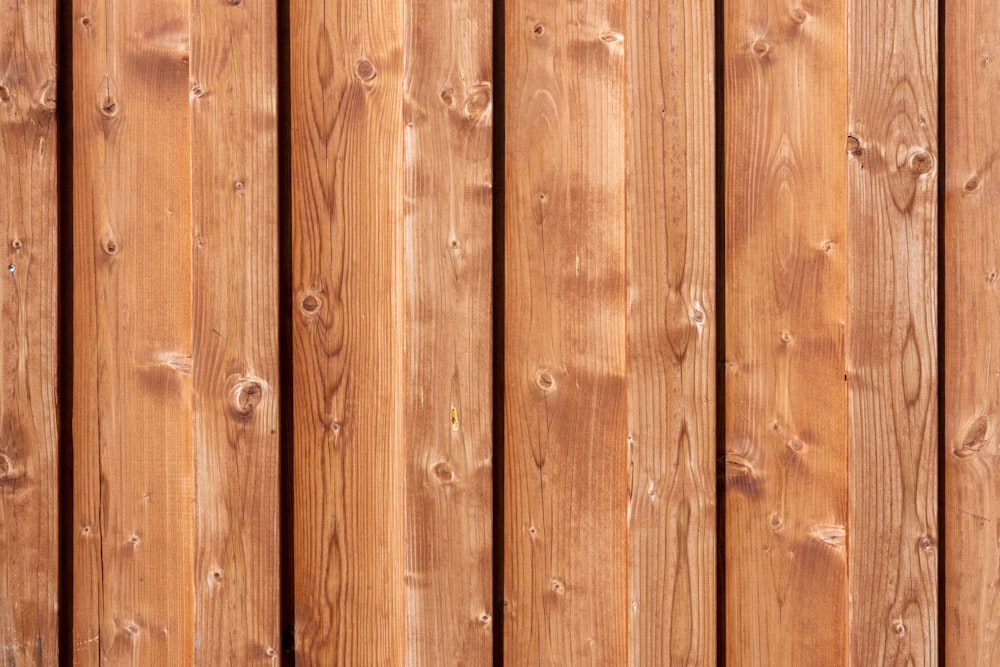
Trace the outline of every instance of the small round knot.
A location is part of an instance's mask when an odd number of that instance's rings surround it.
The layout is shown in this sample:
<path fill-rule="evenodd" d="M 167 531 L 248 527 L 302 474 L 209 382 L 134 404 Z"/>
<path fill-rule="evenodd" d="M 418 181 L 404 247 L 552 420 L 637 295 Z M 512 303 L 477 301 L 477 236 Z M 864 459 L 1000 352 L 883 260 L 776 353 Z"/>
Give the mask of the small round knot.
<path fill-rule="evenodd" d="M 139 631 L 138 625 L 132 623 L 127 624 L 125 629 L 131 634 L 136 635 Z"/>
<path fill-rule="evenodd" d="M 277 650 L 272 647 L 268 647 L 265 653 L 268 658 L 273 658 L 277 656 Z"/>
<path fill-rule="evenodd" d="M 542 37 L 545 33 L 545 26 L 541 23 L 536 23 L 532 29 L 533 34 L 537 37 Z"/>
<path fill-rule="evenodd" d="M 356 73 L 359 79 L 366 82 L 373 81 L 377 75 L 376 69 L 371 61 L 365 58 L 360 58 L 356 64 Z"/>
<path fill-rule="evenodd" d="M 10 100 L 11 96 L 10 91 L 6 84 L 0 83 L 0 102 L 6 102 Z"/>
<path fill-rule="evenodd" d="M 772 424 L 772 430 L 776 432 L 780 432 L 781 428 L 780 424 L 776 421 L 775 420 Z"/>
<path fill-rule="evenodd" d="M 210 574 L 212 580 L 217 583 L 222 583 L 223 575 L 220 569 L 213 569 Z"/>
<path fill-rule="evenodd" d="M 454 481 L 455 475 L 450 466 L 444 462 L 440 462 L 433 467 L 434 474 L 438 481 L 443 484 L 447 484 Z"/>
<path fill-rule="evenodd" d="M 300 306 L 303 312 L 310 315 L 314 314 L 321 308 L 321 302 L 314 294 L 307 294 L 302 300 Z"/>
<path fill-rule="evenodd" d="M 783 521 L 781 517 L 777 513 L 773 513 L 769 519 L 769 524 L 772 529 L 776 531 L 780 529 L 783 525 Z"/>
<path fill-rule="evenodd" d="M 846 142 L 846 149 L 849 154 L 857 156 L 862 154 L 863 150 L 859 138 L 853 135 L 848 135 Z"/>
<path fill-rule="evenodd" d="M 106 241 L 103 247 L 105 253 L 109 255 L 113 255 L 117 254 L 119 250 L 119 246 L 118 242 L 113 239 L 108 239 L 110 240 Z"/>
<path fill-rule="evenodd" d="M 697 324 L 701 324 L 704 322 L 705 318 L 704 312 L 701 310 L 696 308 L 692 312 L 691 316 L 693 321 Z"/>
<path fill-rule="evenodd" d="M 617 32 L 610 30 L 604 30 L 599 35 L 600 41 L 606 44 L 611 44 L 621 42 L 624 40 L 624 36 Z"/>
<path fill-rule="evenodd" d="M 239 180 L 234 182 L 233 188 L 235 192 L 240 193 L 244 191 L 245 187 L 244 183 Z"/>
<path fill-rule="evenodd" d="M 964 186 L 965 192 L 970 193 L 977 191 L 980 187 L 980 182 L 978 178 L 974 177 L 966 182 Z"/>
<path fill-rule="evenodd" d="M 195 84 L 191 89 L 191 93 L 193 97 L 198 98 L 202 97 L 204 93 L 204 90 L 199 84 Z"/>
<path fill-rule="evenodd" d="M 92 24 L 92 19 L 88 16 L 85 15 L 80 18 L 81 25 L 85 28 L 89 28 Z"/>
<path fill-rule="evenodd" d="M 196 240 L 196 245 L 199 249 L 203 249 L 206 245 L 206 241 L 203 237 L 199 236 Z"/>
<path fill-rule="evenodd" d="M 12 249 L 16 250 L 20 250 L 23 246 L 23 242 L 18 238 L 13 238 L 10 244 Z"/>
<path fill-rule="evenodd" d="M 789 448 L 790 449 L 796 452 L 801 452 L 804 447 L 803 442 L 797 437 L 792 437 L 786 443 Z"/>
<path fill-rule="evenodd" d="M 902 636 L 905 634 L 905 627 L 901 620 L 896 620 L 893 625 L 893 630 L 897 635 Z"/>
<path fill-rule="evenodd" d="M 489 625 L 492 619 L 489 613 L 484 612 L 478 617 L 478 621 L 483 625 Z"/>
<path fill-rule="evenodd" d="M 329 425 L 330 429 L 335 435 L 339 433 L 342 427 L 341 421 L 335 419 L 331 420 Z"/>
<path fill-rule="evenodd" d="M 934 549 L 936 544 L 934 539 L 928 536 L 923 536 L 919 541 L 919 548 L 926 553 L 931 553 Z"/>
<path fill-rule="evenodd" d="M 769 45 L 766 41 L 762 40 L 756 40 L 752 46 L 752 50 L 757 56 L 762 57 L 768 53 L 769 49 Z"/>
<path fill-rule="evenodd" d="M 454 89 L 450 87 L 446 87 L 441 89 L 439 93 L 439 97 L 444 104 L 449 107 L 454 107 Z"/>
<path fill-rule="evenodd" d="M 234 386 L 232 393 L 232 410 L 237 417 L 246 418 L 252 414 L 263 398 L 263 389 L 262 385 L 258 380 L 250 378 L 245 378 L 238 381 Z"/>
<path fill-rule="evenodd" d="M 133 534 L 128 538 L 128 542 L 132 545 L 134 546 L 139 544 L 140 540 L 139 536 L 135 534 Z"/>
<path fill-rule="evenodd" d="M 833 245 L 831 241 L 826 241 L 822 242 L 820 247 L 823 252 L 830 252 L 832 249 Z"/>
<path fill-rule="evenodd" d="M 551 393 L 555 388 L 556 383 L 553 375 L 548 370 L 542 369 L 535 374 L 535 385 L 545 393 Z"/>
<path fill-rule="evenodd" d="M 83 526 L 80 532 L 82 537 L 89 537 L 91 533 L 91 527 L 89 526 Z"/>
<path fill-rule="evenodd" d="M 476 84 L 470 89 L 470 93 L 467 99 L 464 110 L 466 117 L 471 120 L 475 120 L 483 116 L 489 110 L 492 100 L 491 85 L 485 82 L 481 82 Z"/>
<path fill-rule="evenodd" d="M 551 590 L 558 595 L 562 595 L 565 591 L 565 587 L 562 581 L 554 577 L 550 582 Z"/>
<path fill-rule="evenodd" d="M 987 275 L 987 282 L 991 284 L 996 284 L 998 277 L 998 273 L 994 270 L 990 270 Z"/>
<path fill-rule="evenodd" d="M 928 153 L 922 150 L 917 150 L 910 155 L 908 163 L 910 171 L 917 175 L 922 175 L 930 172 L 933 167 L 933 159 Z"/>
<path fill-rule="evenodd" d="M 793 21 L 800 24 L 805 22 L 808 16 L 807 12 L 801 7 L 797 7 L 792 10 L 791 15 Z"/>
<path fill-rule="evenodd" d="M 110 96 L 106 96 L 100 106 L 101 114 L 106 118 L 110 119 L 115 117 L 118 113 L 118 105 L 115 99 Z"/>
<path fill-rule="evenodd" d="M 780 338 L 782 342 L 787 343 L 791 342 L 792 338 L 790 332 L 786 330 L 782 330 L 780 334 Z"/>

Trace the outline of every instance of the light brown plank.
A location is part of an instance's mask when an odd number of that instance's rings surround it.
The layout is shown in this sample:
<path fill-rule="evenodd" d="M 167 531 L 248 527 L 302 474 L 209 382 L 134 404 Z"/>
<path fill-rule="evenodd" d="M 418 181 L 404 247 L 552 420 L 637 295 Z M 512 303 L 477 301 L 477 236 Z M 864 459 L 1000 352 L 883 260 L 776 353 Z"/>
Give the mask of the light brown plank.
<path fill-rule="evenodd" d="M 280 651 L 279 588 L 278 295 L 278 229 L 276 7 L 274 2 L 195 0 L 192 4 L 191 43 L 191 156 L 193 251 L 193 349 L 196 547 L 193 571 L 196 661 L 206 665 L 251 665 L 274 659 Z"/>
<path fill-rule="evenodd" d="M 143 3 L 77 0 L 73 6 L 74 82 L 74 397 L 73 416 L 75 491 L 73 659 L 79 663 L 188 664 L 193 661 L 192 567 L 193 507 L 190 156 L 189 5 L 179 0 Z"/>
<path fill-rule="evenodd" d="M 58 510 L 58 424 L 56 386 L 57 361 L 58 203 L 56 95 L 56 1 L 25 2 L 7 0 L 0 7 L 0 261 L 0 502 L 0 663 L 53 665 L 57 662 Z"/>
<path fill-rule="evenodd" d="M 841 1 L 797 5 L 778 0 L 734 0 L 725 4 L 726 308 L 726 650 L 728 665 L 844 664 L 847 659 L 848 594 L 846 537 L 848 508 L 847 385 L 845 381 L 846 259 L 846 169 L 844 152 L 847 90 L 846 5 Z"/>
<path fill-rule="evenodd" d="M 492 374 L 491 370 L 492 182 L 492 105 L 491 4 L 477 0 L 411 0 L 406 3 L 406 71 L 404 76 L 405 176 L 406 397 L 405 401 L 406 475 L 407 665 L 489 665 L 492 661 L 494 617 L 492 589 Z"/>
<path fill-rule="evenodd" d="M 946 156 L 944 242 L 944 344 L 945 512 L 944 516 L 945 560 L 945 654 L 949 664 L 981 666 L 1000 664 L 1000 590 L 995 586 L 1000 568 L 1000 460 L 1000 373 L 1000 233 L 1000 172 L 996 160 L 1000 147 L 1000 134 L 995 111 L 1000 101 L 1000 5 L 982 0 L 949 4 L 945 16 L 944 56 Z"/>
<path fill-rule="evenodd" d="M 619 0 L 574 4 L 553 0 L 506 2 L 505 408 L 504 489 L 504 652 L 509 664 L 626 664 L 628 655 L 628 613 L 626 299 L 626 39 L 626 3 Z"/>
<path fill-rule="evenodd" d="M 295 612 L 297 665 L 401 665 L 405 652 L 404 549 L 405 466 L 403 461 L 402 408 L 403 234 L 403 9 L 397 0 L 376 0 L 364 3 L 312 0 L 291 4 L 291 110 L 293 290 Z"/>
<path fill-rule="evenodd" d="M 851 0 L 849 15 L 849 136 L 847 140 L 849 244 L 849 319 L 848 374 L 851 450 L 850 504 L 851 664 L 937 665 L 937 211 L 937 3 L 932 0 Z"/>
<path fill-rule="evenodd" d="M 630 641 L 632 665 L 714 664 L 716 660 L 716 558 L 715 519 L 716 451 L 715 185 L 714 15 L 712 2 L 674 3 L 640 0 L 629 4 L 629 97 L 628 236 L 629 318 L 628 323 L 630 493 Z"/>

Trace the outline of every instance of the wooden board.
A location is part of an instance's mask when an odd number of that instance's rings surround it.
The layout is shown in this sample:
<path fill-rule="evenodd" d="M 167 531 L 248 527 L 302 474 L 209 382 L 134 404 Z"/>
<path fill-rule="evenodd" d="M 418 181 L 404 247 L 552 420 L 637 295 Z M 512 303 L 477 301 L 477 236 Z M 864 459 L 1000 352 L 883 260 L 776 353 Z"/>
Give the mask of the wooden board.
<path fill-rule="evenodd" d="M 0 3 L 0 175 L 0 376 L 0 601 L 0 663 L 53 665 L 57 662 L 58 562 L 58 467 L 59 435 L 56 392 L 58 311 L 58 132 L 56 118 L 56 2 L 44 1 L 28 4 L 15 0 Z"/>
<path fill-rule="evenodd" d="M 276 657 L 281 649 L 279 625 L 279 543 L 278 304 L 277 49 L 275 42 L 277 10 L 274 2 L 196 0 L 192 3 L 190 80 L 193 273 L 193 352 L 196 551 L 193 570 L 196 660 L 202 665 L 258 664 Z"/>
<path fill-rule="evenodd" d="M 620 0 L 570 4 L 555 0 L 506 2 L 505 314 L 504 579 L 504 658 L 508 663 L 625 664 L 628 654 L 628 615 L 626 292 L 626 3 Z"/>
<path fill-rule="evenodd" d="M 628 345 L 629 393 L 630 665 L 714 664 L 716 660 L 716 541 L 715 536 L 716 418 L 715 197 L 714 7 L 712 2 L 676 3 L 641 0 L 629 4 L 629 45 L 628 262 L 629 294 Z"/>
<path fill-rule="evenodd" d="M 848 516 L 847 385 L 845 371 L 846 269 L 846 181 L 844 152 L 847 90 L 846 7 L 844 2 L 811 3 L 804 8 L 776 0 L 735 0 L 725 4 L 725 148 L 726 458 L 726 657 L 729 665 L 788 665 L 809 663 L 822 656 L 833 665 L 847 660 L 848 581 L 846 532 Z"/>
<path fill-rule="evenodd" d="M 360 4 L 323 0 L 310 0 L 292 4 L 290 17 L 293 323 L 295 657 L 303 664 L 402 664 L 405 650 L 404 550 L 403 375 L 402 321 L 405 310 L 402 273 L 403 149 L 403 9 L 396 0 L 378 0 Z"/>
<path fill-rule="evenodd" d="M 1000 100 L 1000 10 L 994 2 L 976 1 L 949 4 L 945 16 L 944 57 L 946 152 L 944 243 L 944 353 L 941 362 L 944 374 L 944 456 L 946 481 L 944 505 L 945 621 L 943 631 L 947 663 L 979 666 L 1000 663 L 1000 645 L 995 641 L 1000 628 L 1000 591 L 995 587 L 1000 566 L 1000 460 L 997 456 L 1000 439 L 1000 285 L 1000 237 L 997 224 L 1000 207 L 1000 167 L 995 160 L 1000 148 L 1000 133 L 994 111 Z"/>
<path fill-rule="evenodd" d="M 488 665 L 492 663 L 494 619 L 492 584 L 492 329 L 491 306 L 492 248 L 492 98 L 491 5 L 479 0 L 411 0 L 406 3 L 405 72 L 404 76 L 406 357 L 405 402 L 406 478 L 407 665 Z"/>
<path fill-rule="evenodd" d="M 849 241 L 849 322 L 850 484 L 851 662 L 858 665 L 890 664 L 937 665 L 937 175 L 937 3 L 930 0 L 851 0 L 849 11 L 849 135 L 847 139 Z"/>
<path fill-rule="evenodd" d="M 151 664 L 187 664 L 192 661 L 195 639 L 191 580 L 193 544 L 192 360 L 190 166 L 189 4 L 180 0 L 145 3 L 118 3 L 105 0 L 77 0 L 73 10 L 74 80 L 74 395 L 73 418 L 75 502 L 73 660 L 88 665 L 103 660 Z"/>

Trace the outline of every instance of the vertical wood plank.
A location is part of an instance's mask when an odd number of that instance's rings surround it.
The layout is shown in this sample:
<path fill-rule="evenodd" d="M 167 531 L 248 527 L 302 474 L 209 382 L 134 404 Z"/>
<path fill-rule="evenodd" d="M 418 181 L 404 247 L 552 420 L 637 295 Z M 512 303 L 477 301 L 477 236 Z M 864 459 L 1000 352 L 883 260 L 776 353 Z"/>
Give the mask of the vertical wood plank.
<path fill-rule="evenodd" d="M 402 194 L 404 190 L 403 141 L 403 8 L 398 0 L 374 0 L 362 3 L 310 0 L 290 6 L 291 52 L 290 61 L 293 257 L 294 502 L 296 655 L 302 664 L 402 664 L 405 650 L 404 553 L 404 515 L 405 471 L 401 428 L 403 359 Z"/>
<path fill-rule="evenodd" d="M 847 661 L 848 582 L 847 577 L 847 393 L 845 375 L 846 276 L 845 271 L 846 172 L 844 158 L 847 85 L 846 3 L 842 2 L 789 4 L 781 0 L 734 0 L 725 4 L 726 266 L 726 635 L 728 664 L 806 664 L 821 659 L 834 665 Z"/>
<path fill-rule="evenodd" d="M 504 554 L 505 660 L 511 663 L 626 664 L 628 654 L 628 613 L 626 299 L 626 36 L 626 3 L 620 0 L 568 4 L 557 0 L 510 0 L 506 3 L 505 350 Z"/>
<path fill-rule="evenodd" d="M 75 488 L 74 581 L 74 659 L 79 663 L 188 664 L 193 660 L 192 570 L 193 498 L 191 299 L 189 8 L 188 2 L 122 3 L 105 0 L 75 0 L 73 13 L 74 47 L 74 402 L 73 415 Z"/>
<path fill-rule="evenodd" d="M 406 404 L 407 665 L 490 665 L 493 651 L 492 546 L 492 395 L 491 353 L 492 181 L 492 13 L 490 4 L 479 0 L 412 0 L 406 3 L 405 72 L 404 76 L 405 168 Z"/>
<path fill-rule="evenodd" d="M 0 8 L 0 243 L 2 247 L 0 274 L 0 555 L 0 663 L 53 665 L 57 662 L 58 507 L 58 425 L 56 385 L 57 362 L 58 166 L 56 107 L 56 2 L 44 1 L 26 4 L 17 0 L 5 0 Z"/>
<path fill-rule="evenodd" d="M 201 665 L 254 664 L 275 659 L 280 650 L 279 612 L 278 455 L 278 254 L 276 10 L 275 2 L 193 0 L 191 30 L 192 188 L 194 345 L 193 349 L 196 547 L 194 565 L 195 658 Z"/>
<path fill-rule="evenodd" d="M 850 412 L 851 468 L 850 487 L 851 663 L 932 665 L 937 663 L 937 315 L 937 3 L 931 0 L 851 0 L 849 15 L 849 134 L 847 140 L 849 241 L 849 317 L 848 378 Z"/>
<path fill-rule="evenodd" d="M 653 0 L 638 0 L 629 4 L 629 138 L 628 229 L 629 317 L 628 324 L 630 494 L 630 644 L 632 665 L 714 664 L 716 660 L 716 588 L 715 491 L 716 482 L 715 303 L 715 119 L 713 2 L 663 3 Z"/>
<path fill-rule="evenodd" d="M 1000 70 L 994 61 L 1000 56 L 1000 8 L 993 2 L 975 0 L 962 3 L 949 3 L 945 16 L 945 127 L 947 131 L 945 189 L 944 307 L 945 489 L 945 651 L 949 664 L 988 665 L 1000 663 L 1000 646 L 995 639 L 1000 629 L 1000 590 L 995 586 L 1000 565 L 1000 461 L 997 457 L 1000 434 L 1000 377 L 997 366 L 1000 355 L 1000 236 L 998 230 L 1000 195 L 996 157 L 1000 148 L 1000 133 L 994 112 L 1000 102 Z"/>

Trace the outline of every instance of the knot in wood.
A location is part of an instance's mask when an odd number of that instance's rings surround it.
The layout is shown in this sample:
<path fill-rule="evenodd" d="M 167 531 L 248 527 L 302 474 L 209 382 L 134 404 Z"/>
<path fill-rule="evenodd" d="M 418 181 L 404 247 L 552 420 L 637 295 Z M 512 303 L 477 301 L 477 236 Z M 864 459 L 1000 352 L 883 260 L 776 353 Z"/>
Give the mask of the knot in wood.
<path fill-rule="evenodd" d="M 112 96 L 106 96 L 100 106 L 100 113 L 106 118 L 110 119 L 117 116 L 119 109 L 117 102 Z"/>
<path fill-rule="evenodd" d="M 489 110 L 492 100 L 491 84 L 487 82 L 478 82 L 471 87 L 465 106 L 465 115 L 471 120 L 476 120 L 482 117 Z"/>
<path fill-rule="evenodd" d="M 535 376 L 535 384 L 543 393 L 548 394 L 555 390 L 556 382 L 554 377 L 547 369 L 540 369 Z"/>
<path fill-rule="evenodd" d="M 763 57 L 768 53 L 769 49 L 769 44 L 764 40 L 756 40 L 752 46 L 752 51 L 759 57 Z"/>
<path fill-rule="evenodd" d="M 301 300 L 301 308 L 303 312 L 309 315 L 315 314 L 321 308 L 321 302 L 314 294 L 308 294 Z"/>
<path fill-rule="evenodd" d="M 801 7 L 797 7 L 792 10 L 791 16 L 793 21 L 800 24 L 805 22 L 808 16 L 807 12 Z"/>
<path fill-rule="evenodd" d="M 263 386 L 259 380 L 252 378 L 243 378 L 235 384 L 232 394 L 233 398 L 232 405 L 232 410 L 235 416 L 246 419 L 250 417 L 263 398 Z"/>
<path fill-rule="evenodd" d="M 863 151 L 860 140 L 859 138 L 853 135 L 848 135 L 846 142 L 846 149 L 849 154 L 857 156 L 861 155 Z"/>
<path fill-rule="evenodd" d="M 545 26 L 541 23 L 536 23 L 532 29 L 533 34 L 537 37 L 542 37 L 545 33 Z"/>
<path fill-rule="evenodd" d="M 450 466 L 444 462 L 438 462 L 433 468 L 434 475 L 440 483 L 447 484 L 454 481 L 455 475 Z"/>
<path fill-rule="evenodd" d="M 933 167 L 933 159 L 927 152 L 919 150 L 912 153 L 909 159 L 909 167 L 912 173 L 916 175 L 924 175 L 931 171 Z"/>
<path fill-rule="evenodd" d="M 7 102 L 11 99 L 11 94 L 9 89 L 6 84 L 0 82 L 0 102 Z"/>
<path fill-rule="evenodd" d="M 980 186 L 980 182 L 978 178 L 974 177 L 965 182 L 964 189 L 966 193 L 972 193 L 978 190 Z"/>
<path fill-rule="evenodd" d="M 11 242 L 11 248 L 15 250 L 20 250 L 23 246 L 22 240 L 18 238 L 14 238 Z"/>
<path fill-rule="evenodd" d="M 359 79 L 365 82 L 371 82 L 377 77 L 377 73 L 376 69 L 371 61 L 365 58 L 360 58 L 356 64 L 356 73 Z"/>

